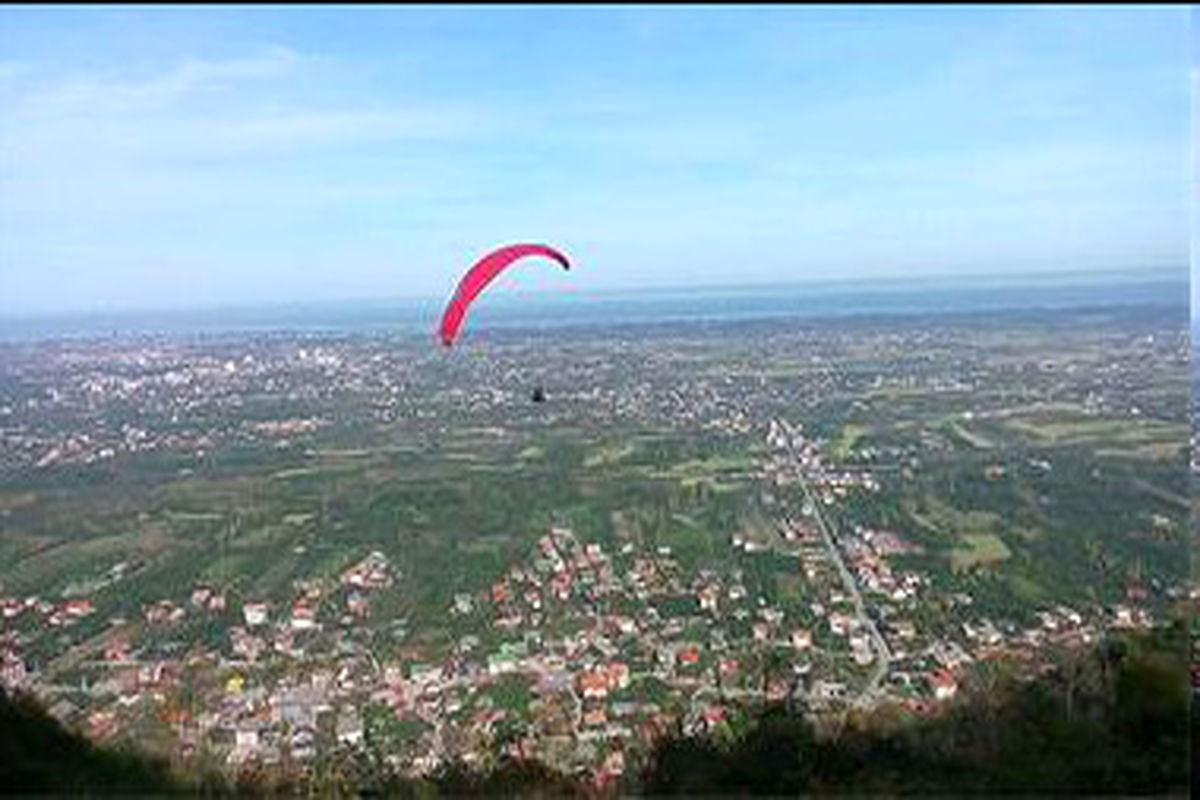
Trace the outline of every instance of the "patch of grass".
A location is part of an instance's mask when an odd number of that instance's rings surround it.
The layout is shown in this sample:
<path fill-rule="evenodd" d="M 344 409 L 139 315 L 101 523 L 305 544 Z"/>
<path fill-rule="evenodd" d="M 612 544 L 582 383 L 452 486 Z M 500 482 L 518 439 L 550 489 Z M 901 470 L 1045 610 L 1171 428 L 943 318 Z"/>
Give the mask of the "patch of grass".
<path fill-rule="evenodd" d="M 278 545 L 290 541 L 290 531 L 274 526 L 264 526 L 249 530 L 245 530 L 238 533 L 229 543 L 230 548 L 240 550 Z"/>
<path fill-rule="evenodd" d="M 946 427 L 948 432 L 971 447 L 980 450 L 988 450 L 993 449 L 997 446 L 992 440 L 969 428 L 958 421 L 950 421 Z"/>
<path fill-rule="evenodd" d="M 664 470 L 654 470 L 649 473 L 650 477 L 658 479 L 677 479 L 682 481 L 687 479 L 710 478 L 721 472 L 734 472 L 752 469 L 756 462 L 751 457 L 744 455 L 718 455 L 703 459 L 692 459 L 674 464 Z"/>
<path fill-rule="evenodd" d="M 1134 448 L 1154 444 L 1170 443 L 1176 446 L 1187 438 L 1187 429 L 1185 425 L 1145 419 L 1102 419 L 1062 415 L 1052 417 L 1014 419 L 1007 422 L 1007 427 L 1044 442 L 1059 445 L 1106 445 L 1113 449 L 1120 444 Z"/>
<path fill-rule="evenodd" d="M 1186 449 L 1186 443 L 1164 441 L 1144 444 L 1131 447 L 1127 449 L 1104 448 L 1096 451 L 1097 457 L 1159 461 L 1170 460 L 1182 457 Z"/>
<path fill-rule="evenodd" d="M 958 547 L 951 551 L 950 556 L 952 569 L 957 572 L 976 566 L 993 564 L 1005 560 L 1011 556 L 1011 551 L 998 536 L 987 534 L 967 534 L 961 537 L 961 541 L 967 547 Z"/>
<path fill-rule="evenodd" d="M 909 515 L 919 525 L 941 536 L 956 538 L 967 536 L 995 535 L 1002 522 L 1000 515 L 993 512 L 975 510 L 963 511 L 933 496 L 926 496 L 924 503 L 924 508 L 919 511 L 915 508 L 909 508 Z"/>
<path fill-rule="evenodd" d="M 680 479 L 680 486 L 685 489 L 689 489 L 702 485 L 709 491 L 716 493 L 732 493 L 738 491 L 740 487 L 735 483 L 722 482 L 712 478 L 706 477 L 689 477 Z"/>
<path fill-rule="evenodd" d="M 843 425 L 831 449 L 831 453 L 835 459 L 842 460 L 849 458 L 856 444 L 868 431 L 868 427 L 860 423 L 851 422 Z"/>
<path fill-rule="evenodd" d="M 27 491 L 20 492 L 0 493 L 0 511 L 13 511 L 34 505 L 38 499 L 37 492 Z"/>
<path fill-rule="evenodd" d="M 500 553 L 513 542 L 512 537 L 501 535 L 491 535 L 474 538 L 457 544 L 458 549 L 467 553 Z"/>
<path fill-rule="evenodd" d="M 323 471 L 331 471 L 329 470 L 322 470 L 315 468 L 294 468 L 283 470 L 275 473 L 270 477 L 273 479 L 282 480 L 319 474 Z"/>
<path fill-rule="evenodd" d="M 1042 531 L 1037 528 L 1026 526 L 1017 526 L 1012 529 L 1012 532 L 1023 541 L 1030 542 L 1040 539 L 1042 535 Z"/>
<path fill-rule="evenodd" d="M 793 573 L 780 573 L 775 574 L 777 589 L 780 598 L 786 601 L 797 603 L 804 601 L 808 595 L 806 588 L 806 582 L 803 576 Z"/>
<path fill-rule="evenodd" d="M 636 521 L 631 513 L 615 510 L 610 513 L 610 520 L 614 536 L 618 541 L 634 541 L 637 537 Z"/>
<path fill-rule="evenodd" d="M 527 679 L 515 676 L 504 676 L 495 685 L 487 689 L 486 693 L 492 697 L 498 708 L 502 708 L 515 713 L 523 713 L 532 697 Z"/>
<path fill-rule="evenodd" d="M 223 519 L 223 514 L 215 512 L 186 512 L 166 511 L 165 514 L 168 519 L 173 522 L 206 522 L 219 521 Z"/>
<path fill-rule="evenodd" d="M 633 455 L 636 449 L 632 443 L 625 443 L 621 445 L 610 445 L 601 447 L 589 454 L 584 460 L 584 467 L 590 469 L 615 464 Z"/>
<path fill-rule="evenodd" d="M 1040 584 L 1021 574 L 1012 574 L 1007 577 L 1009 586 L 1015 596 L 1025 603 L 1034 604 L 1042 602 L 1047 597 L 1047 592 Z"/>
<path fill-rule="evenodd" d="M 223 586 L 241 576 L 245 576 L 253 570 L 256 560 L 253 556 L 246 554 L 229 554 L 218 550 L 218 555 L 208 563 L 202 571 L 197 576 L 198 580 L 212 583 Z"/>

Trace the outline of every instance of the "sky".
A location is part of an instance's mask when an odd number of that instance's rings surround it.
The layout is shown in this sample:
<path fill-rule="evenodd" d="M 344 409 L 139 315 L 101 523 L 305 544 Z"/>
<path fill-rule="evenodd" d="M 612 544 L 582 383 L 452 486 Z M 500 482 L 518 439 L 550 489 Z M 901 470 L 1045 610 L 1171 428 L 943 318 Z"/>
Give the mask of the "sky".
<path fill-rule="evenodd" d="M 1191 177 L 1190 206 L 1191 227 L 1189 240 L 1191 261 L 1190 282 L 1191 294 L 1190 305 L 1193 330 L 1197 330 L 1195 322 L 1200 319 L 1200 247 L 1196 241 L 1200 233 L 1200 15 L 1200 7 L 1192 6 L 1189 29 L 1191 64 L 1191 163 L 1189 173 Z"/>
<path fill-rule="evenodd" d="M 449 295 L 462 271 L 494 245 L 541 240 L 567 251 L 577 266 L 568 276 L 532 262 L 509 271 L 495 290 L 565 292 L 837 279 L 1185 267 L 1189 260 L 1191 38 L 1188 7 L 382 7 L 0 6 L 0 315 Z"/>

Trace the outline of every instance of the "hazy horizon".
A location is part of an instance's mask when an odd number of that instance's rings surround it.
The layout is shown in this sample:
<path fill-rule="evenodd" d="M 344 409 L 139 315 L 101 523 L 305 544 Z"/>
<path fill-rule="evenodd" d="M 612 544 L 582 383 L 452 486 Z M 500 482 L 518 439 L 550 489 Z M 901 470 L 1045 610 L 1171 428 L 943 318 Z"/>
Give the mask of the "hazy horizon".
<path fill-rule="evenodd" d="M 0 316 L 448 296 L 463 269 L 493 245 L 542 240 L 564 249 L 581 268 L 565 275 L 531 264 L 498 281 L 496 292 L 634 291 L 681 285 L 774 284 L 813 280 L 970 276 L 1014 270 L 1041 273 L 1188 263 L 1189 8 L 407 8 L 281 8 L 6 7 L 0 20 Z"/>
<path fill-rule="evenodd" d="M 1188 266 L 1181 265 L 1173 267 L 1152 266 L 1120 269 L 1030 272 L 1000 272 L 966 275 L 929 273 L 902 276 L 872 275 L 844 277 L 819 277 L 750 282 L 731 281 L 699 284 L 669 283 L 645 286 L 619 286 L 568 290 L 563 287 L 533 288 L 521 285 L 521 278 L 498 281 L 476 305 L 478 310 L 493 306 L 504 307 L 530 302 L 542 305 L 573 304 L 593 299 L 712 295 L 761 294 L 777 290 L 801 292 L 808 289 L 823 291 L 863 287 L 869 290 L 912 292 L 924 286 L 971 290 L 993 285 L 1030 289 L 1042 286 L 1061 288 L 1071 286 L 1112 286 L 1133 283 L 1155 284 L 1191 282 Z M 451 292 L 418 294 L 364 295 L 303 299 L 271 298 L 247 301 L 232 300 L 216 303 L 186 303 L 157 305 L 66 308 L 57 310 L 12 314 L 0 311 L 0 320 L 29 320 L 101 316 L 130 316 L 153 314 L 257 311 L 288 308 L 326 308 L 338 306 L 410 306 L 428 304 L 441 308 Z M 520 268 L 527 271 L 540 268 L 530 263 Z"/>
<path fill-rule="evenodd" d="M 465 330 L 468 339 L 500 330 L 670 324 L 678 322 L 715 323 L 756 320 L 833 320 L 850 316 L 863 318 L 906 317 L 970 313 L 1013 313 L 1137 307 L 1188 312 L 1187 270 L 1074 273 L 868 280 L 858 278 L 776 284 L 756 284 L 546 292 L 522 288 L 489 292 L 474 305 Z M 188 308 L 130 309 L 0 317 L 0 342 L 82 337 L 303 332 L 383 332 L 404 336 L 433 334 L 446 299 L 439 297 L 415 297 L 328 299 L 323 301 L 250 303 Z"/>

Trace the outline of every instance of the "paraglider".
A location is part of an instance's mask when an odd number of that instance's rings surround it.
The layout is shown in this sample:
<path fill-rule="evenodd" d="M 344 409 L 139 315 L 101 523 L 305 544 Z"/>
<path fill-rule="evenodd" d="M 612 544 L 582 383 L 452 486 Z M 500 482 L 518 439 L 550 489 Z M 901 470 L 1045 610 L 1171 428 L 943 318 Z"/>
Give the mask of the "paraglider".
<path fill-rule="evenodd" d="M 448 348 L 454 343 L 470 306 L 483 289 L 508 267 L 518 260 L 532 256 L 542 256 L 557 262 L 566 270 L 570 269 L 569 261 L 561 252 L 548 246 L 539 244 L 515 244 L 499 248 L 486 255 L 473 265 L 463 277 L 443 313 L 439 330 L 442 343 Z"/>

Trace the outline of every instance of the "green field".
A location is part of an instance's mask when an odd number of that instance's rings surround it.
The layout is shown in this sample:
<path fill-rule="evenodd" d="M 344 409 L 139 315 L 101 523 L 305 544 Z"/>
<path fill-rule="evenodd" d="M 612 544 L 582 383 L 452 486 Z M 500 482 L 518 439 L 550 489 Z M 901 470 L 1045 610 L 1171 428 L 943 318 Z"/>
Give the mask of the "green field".
<path fill-rule="evenodd" d="M 1001 539 L 993 535 L 985 534 L 966 534 L 960 537 L 964 546 L 953 549 L 950 554 L 951 565 L 955 572 L 977 566 L 987 566 L 1003 561 L 1011 556 L 1011 552 Z"/>
<path fill-rule="evenodd" d="M 1112 451 L 1120 444 L 1122 450 L 1136 450 L 1146 447 L 1178 447 L 1188 436 L 1187 425 L 1166 423 L 1158 420 L 1132 419 L 1100 419 L 1064 414 L 1021 418 L 1007 421 L 1008 427 L 1037 441 L 1059 446 L 1071 446 L 1088 445 Z"/>
<path fill-rule="evenodd" d="M 867 433 L 869 429 L 865 424 L 851 422 L 842 426 L 836 439 L 831 446 L 831 454 L 835 460 L 843 461 L 849 458 L 855 446 Z"/>
<path fill-rule="evenodd" d="M 973 448 L 980 450 L 993 450 L 997 445 L 993 440 L 981 434 L 962 422 L 955 420 L 947 423 L 947 427 L 949 432 Z"/>
<path fill-rule="evenodd" d="M 915 507 L 909 509 L 909 515 L 920 526 L 941 537 L 952 540 L 967 536 L 985 536 L 992 535 L 1003 526 L 1003 519 L 999 514 L 989 511 L 975 510 L 963 511 L 935 497 L 927 496 L 923 500 L 920 510 Z"/>

